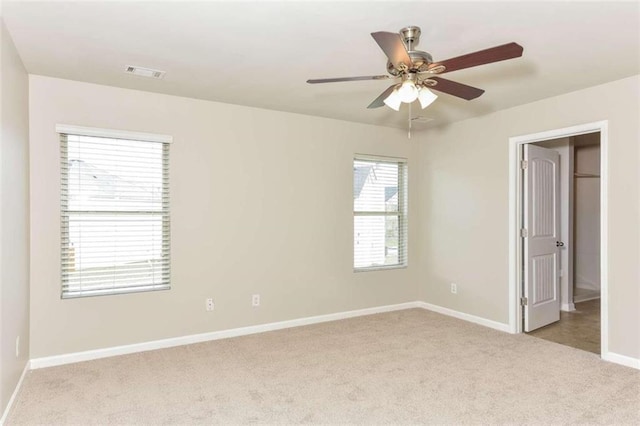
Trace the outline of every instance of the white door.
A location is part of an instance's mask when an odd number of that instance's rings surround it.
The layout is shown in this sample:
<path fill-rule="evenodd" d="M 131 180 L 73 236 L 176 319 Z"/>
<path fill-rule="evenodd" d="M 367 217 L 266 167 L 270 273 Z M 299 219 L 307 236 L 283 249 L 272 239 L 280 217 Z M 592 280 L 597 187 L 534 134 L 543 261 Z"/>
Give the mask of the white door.
<path fill-rule="evenodd" d="M 524 248 L 524 295 L 526 299 L 524 306 L 524 330 L 528 332 L 560 320 L 559 257 L 560 234 L 559 173 L 559 155 L 556 151 L 525 143 L 524 148 L 525 169 L 524 174 L 524 232 L 523 236 Z"/>

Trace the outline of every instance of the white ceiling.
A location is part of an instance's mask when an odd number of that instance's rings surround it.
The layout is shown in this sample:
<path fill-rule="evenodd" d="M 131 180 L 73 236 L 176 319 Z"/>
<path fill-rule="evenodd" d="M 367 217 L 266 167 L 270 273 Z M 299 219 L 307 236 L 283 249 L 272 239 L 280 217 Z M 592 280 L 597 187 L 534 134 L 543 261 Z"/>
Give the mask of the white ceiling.
<path fill-rule="evenodd" d="M 394 127 L 407 127 L 408 107 L 396 112 L 386 107 L 371 111 L 365 107 L 391 84 L 391 80 L 307 85 L 306 79 L 385 74 L 386 58 L 369 34 L 375 31 L 397 31 L 408 24 L 422 27 L 422 36 L 417 49 L 429 51 L 436 61 L 514 41 L 524 46 L 524 57 L 445 74 L 447 78 L 487 90 L 484 96 L 468 102 L 445 94 L 424 111 L 415 103 L 414 114 L 434 119 L 426 124 L 416 123 L 415 128 L 441 125 L 640 73 L 640 2 L 343 2 L 4 2 L 2 14 L 29 73 L 209 100 Z M 165 70 L 165 79 L 156 81 L 123 73 L 127 64 Z"/>

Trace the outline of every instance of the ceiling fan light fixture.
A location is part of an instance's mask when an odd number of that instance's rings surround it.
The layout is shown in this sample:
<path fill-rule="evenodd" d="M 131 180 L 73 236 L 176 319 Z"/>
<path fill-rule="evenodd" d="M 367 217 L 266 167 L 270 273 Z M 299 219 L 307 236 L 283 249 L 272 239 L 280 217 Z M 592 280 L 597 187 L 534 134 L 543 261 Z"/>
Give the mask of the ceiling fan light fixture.
<path fill-rule="evenodd" d="M 438 96 L 425 86 L 421 86 L 419 90 L 418 100 L 420 101 L 421 107 L 423 109 L 424 109 L 436 100 Z"/>
<path fill-rule="evenodd" d="M 409 103 L 413 102 L 417 99 L 419 94 L 418 89 L 413 81 L 409 80 L 405 80 L 397 90 L 399 97 L 402 102 Z"/>
<path fill-rule="evenodd" d="M 398 89 L 394 89 L 391 93 L 383 102 L 389 107 L 395 110 L 395 111 L 399 111 L 402 101 L 398 92 Z"/>

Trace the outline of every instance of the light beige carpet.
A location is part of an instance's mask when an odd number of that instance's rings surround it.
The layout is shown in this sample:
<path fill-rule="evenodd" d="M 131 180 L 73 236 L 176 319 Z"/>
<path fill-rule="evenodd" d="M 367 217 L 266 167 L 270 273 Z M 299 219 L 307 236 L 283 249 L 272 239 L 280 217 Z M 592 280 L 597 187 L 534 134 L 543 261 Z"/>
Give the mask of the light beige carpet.
<path fill-rule="evenodd" d="M 511 335 L 420 309 L 413 309 L 285 330 L 32 371 L 28 374 L 8 421 L 9 425 L 38 424 L 210 424 L 278 423 L 445 424 L 640 424 L 640 371 L 601 361 L 596 355 L 525 335 Z"/>

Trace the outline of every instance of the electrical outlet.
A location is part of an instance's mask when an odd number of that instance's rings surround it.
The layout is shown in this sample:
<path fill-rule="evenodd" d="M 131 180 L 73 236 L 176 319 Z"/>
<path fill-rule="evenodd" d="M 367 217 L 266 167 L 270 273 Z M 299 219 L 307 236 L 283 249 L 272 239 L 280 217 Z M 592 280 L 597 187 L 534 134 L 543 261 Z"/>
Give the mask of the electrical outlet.
<path fill-rule="evenodd" d="M 206 301 L 206 311 L 213 311 L 214 309 L 214 303 L 212 298 L 207 298 Z"/>
<path fill-rule="evenodd" d="M 16 339 L 15 348 L 15 352 L 16 358 L 18 358 L 20 353 L 20 336 L 17 336 Z"/>
<path fill-rule="evenodd" d="M 457 284 L 455 283 L 451 283 L 451 293 L 453 294 L 457 294 Z"/>
<path fill-rule="evenodd" d="M 258 294 L 254 294 L 252 297 L 252 305 L 253 307 L 257 307 L 260 306 L 260 295 Z"/>

